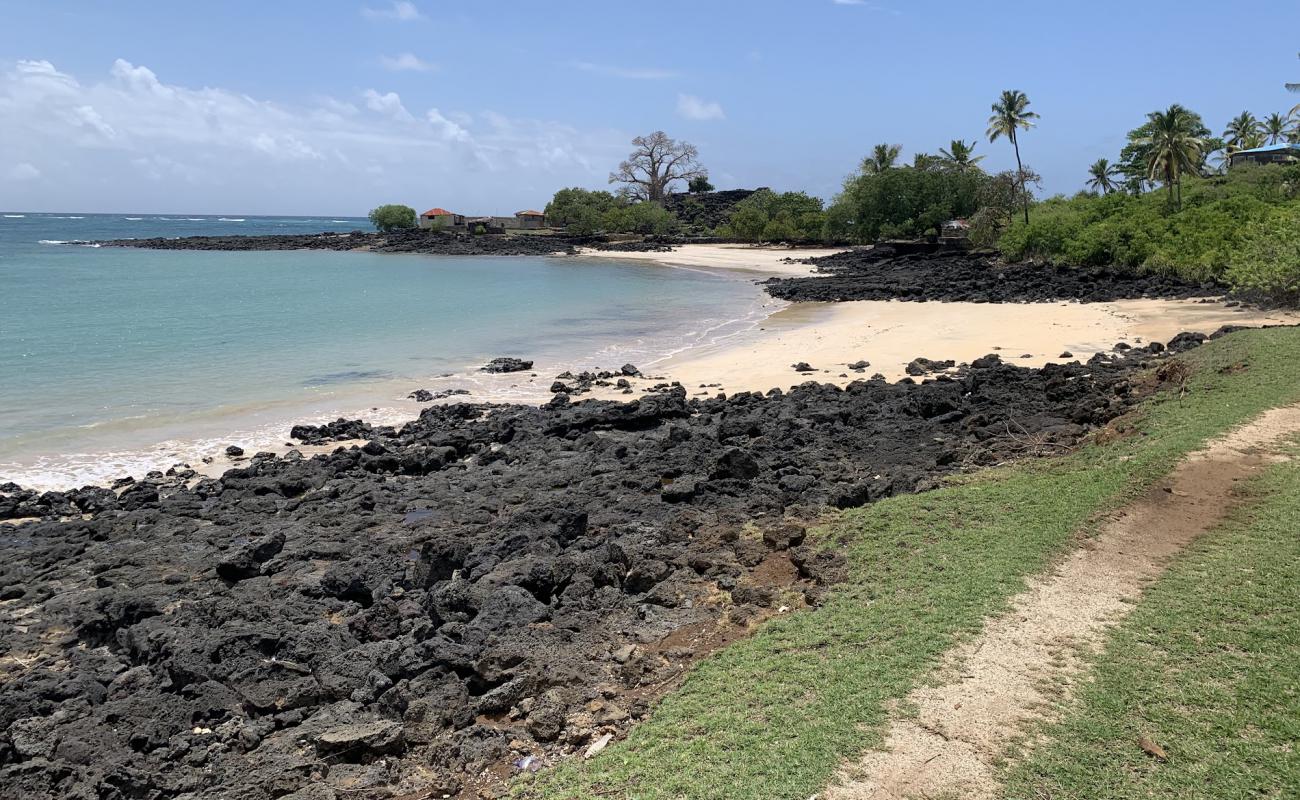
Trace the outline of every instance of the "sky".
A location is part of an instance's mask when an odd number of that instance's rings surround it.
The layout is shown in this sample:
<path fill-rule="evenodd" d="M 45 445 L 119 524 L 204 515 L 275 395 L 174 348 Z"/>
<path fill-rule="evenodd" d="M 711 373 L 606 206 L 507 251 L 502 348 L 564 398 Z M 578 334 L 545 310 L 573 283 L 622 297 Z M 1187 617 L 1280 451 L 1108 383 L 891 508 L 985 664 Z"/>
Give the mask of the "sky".
<path fill-rule="evenodd" d="M 602 188 L 636 135 L 660 130 L 695 144 L 717 188 L 799 189 L 829 199 L 874 143 L 902 143 L 905 157 L 946 146 L 952 138 L 976 139 L 992 171 L 1015 165 L 1008 142 L 986 142 L 988 108 L 1003 88 L 1023 89 L 1042 120 L 1021 138 L 1025 162 L 1042 174 L 1044 193 L 1071 193 L 1083 187 L 1087 166 L 1099 157 L 1115 159 L 1127 133 L 1152 110 L 1178 101 L 1202 114 L 1216 133 L 1238 112 L 1286 112 L 1300 100 L 1282 87 L 1300 79 L 1300 1 L 1260 0 L 1241 15 L 1230 5 L 1202 0 L 942 2 L 938 0 L 461 0 L 226 0 L 204 3 L 128 0 L 0 0 L 0 210 L 358 215 L 386 201 L 486 214 L 540 208 L 563 186 Z"/>

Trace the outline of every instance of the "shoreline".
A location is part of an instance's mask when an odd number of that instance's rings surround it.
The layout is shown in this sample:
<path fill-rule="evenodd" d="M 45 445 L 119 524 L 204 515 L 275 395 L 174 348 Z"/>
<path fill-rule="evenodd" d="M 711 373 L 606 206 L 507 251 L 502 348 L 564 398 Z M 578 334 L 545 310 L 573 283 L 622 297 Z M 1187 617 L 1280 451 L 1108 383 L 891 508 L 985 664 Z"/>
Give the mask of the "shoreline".
<path fill-rule="evenodd" d="M 646 376 L 629 378 L 631 393 L 611 385 L 574 395 L 572 400 L 633 400 L 661 384 L 679 382 L 692 397 L 787 389 L 810 380 L 842 386 L 880 374 L 889 382 L 908 377 L 907 364 L 917 357 L 966 363 L 993 352 L 1014 366 L 1031 367 L 1088 359 L 1123 342 L 1136 347 L 1167 341 L 1182 331 L 1210 333 L 1224 325 L 1250 326 L 1300 324 L 1300 313 L 1258 310 L 1195 300 L 1124 300 L 1102 303 L 926 303 L 891 301 L 789 302 L 763 294 L 744 313 L 659 356 L 636 362 Z M 392 379 L 370 386 L 351 387 L 333 404 L 318 398 L 301 402 L 302 411 L 280 414 L 266 407 L 240 416 L 215 408 L 195 422 L 173 421 L 160 428 L 168 435 L 144 446 L 28 454 L 0 477 L 38 490 L 65 490 L 88 485 L 105 485 L 126 474 L 139 478 L 147 472 L 184 465 L 209 478 L 248 462 L 223 455 L 227 444 L 280 455 L 304 447 L 288 439 L 293 424 L 316 424 L 342 417 L 398 427 L 417 418 L 429 405 L 405 396 L 417 389 L 441 390 L 468 389 L 470 393 L 437 400 L 434 405 L 461 402 L 534 406 L 551 400 L 550 386 L 563 372 L 618 368 L 619 355 L 587 350 L 558 362 L 539 361 L 530 371 L 494 376 L 466 371 L 426 378 Z M 581 251 L 577 258 L 633 261 L 663 267 L 766 277 L 809 275 L 814 266 L 786 260 L 843 251 L 724 245 L 684 245 L 671 252 L 633 252 Z M 793 364 L 809 363 L 811 371 L 795 371 Z M 848 365 L 864 361 L 870 365 L 852 370 Z"/>

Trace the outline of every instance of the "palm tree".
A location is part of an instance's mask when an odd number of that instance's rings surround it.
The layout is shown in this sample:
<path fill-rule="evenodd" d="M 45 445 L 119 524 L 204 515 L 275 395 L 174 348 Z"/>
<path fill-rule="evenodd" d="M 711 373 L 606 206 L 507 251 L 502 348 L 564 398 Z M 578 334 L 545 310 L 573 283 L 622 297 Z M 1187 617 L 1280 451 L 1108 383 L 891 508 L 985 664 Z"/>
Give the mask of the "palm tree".
<path fill-rule="evenodd" d="M 903 146 L 895 144 L 881 144 L 875 145 L 871 155 L 865 158 L 862 164 L 862 173 L 867 174 L 875 174 L 883 172 L 896 166 Z"/>
<path fill-rule="evenodd" d="M 1103 194 L 1108 194 L 1119 186 L 1115 179 L 1121 174 L 1118 168 L 1110 163 L 1106 158 L 1100 158 L 1089 167 L 1090 178 L 1086 186 Z"/>
<path fill-rule="evenodd" d="M 1025 177 L 1018 144 L 1018 130 L 1027 130 L 1035 126 L 1033 120 L 1040 118 L 1038 114 L 1028 110 L 1029 100 L 1021 90 L 1004 90 L 999 99 L 991 108 L 993 113 L 989 120 L 987 135 L 991 143 L 1004 135 L 1013 144 L 1017 162 L 1017 172 L 1024 204 L 1024 218 L 1027 225 L 1029 220 L 1028 207 L 1028 194 L 1025 190 Z"/>
<path fill-rule="evenodd" d="M 1231 120 L 1223 133 L 1223 137 L 1231 148 L 1238 149 L 1249 149 L 1243 144 L 1261 129 L 1260 122 L 1248 111 L 1244 111 Z"/>
<path fill-rule="evenodd" d="M 1203 140 L 1192 133 L 1189 112 L 1181 106 L 1175 104 L 1165 111 L 1157 111 L 1147 115 L 1152 133 L 1141 143 L 1151 148 L 1148 163 L 1148 175 L 1150 180 L 1162 180 L 1166 185 L 1170 204 L 1181 208 L 1181 175 L 1186 172 L 1195 172 L 1200 159 Z M 1178 193 L 1175 201 L 1175 189 Z"/>
<path fill-rule="evenodd" d="M 1290 121 L 1287 116 L 1274 112 L 1264 119 L 1261 125 L 1261 131 L 1267 138 L 1267 144 L 1275 145 L 1287 137 Z"/>
<path fill-rule="evenodd" d="M 983 160 L 984 156 L 974 156 L 973 151 L 976 145 L 974 141 L 968 143 L 963 140 L 952 140 L 949 149 L 940 148 L 940 156 L 960 173 L 978 169 L 978 163 Z"/>

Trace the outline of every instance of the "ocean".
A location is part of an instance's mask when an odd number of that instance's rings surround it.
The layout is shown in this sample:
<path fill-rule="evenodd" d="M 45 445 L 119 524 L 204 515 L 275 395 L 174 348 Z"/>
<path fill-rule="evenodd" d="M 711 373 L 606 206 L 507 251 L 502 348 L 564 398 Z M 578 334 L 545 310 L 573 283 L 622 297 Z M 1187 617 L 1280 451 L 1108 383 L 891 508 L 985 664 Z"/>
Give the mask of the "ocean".
<path fill-rule="evenodd" d="M 390 424 L 414 417 L 420 407 L 405 397 L 415 389 L 470 389 L 469 400 L 544 402 L 554 376 L 567 369 L 615 369 L 629 361 L 645 368 L 676 352 L 748 329 L 764 318 L 773 303 L 748 276 L 609 259 L 432 256 L 310 251 L 270 252 L 151 251 L 86 246 L 86 240 L 164 236 L 294 233 L 370 229 L 360 218 L 0 212 L 0 479 L 33 488 L 64 488 L 102 482 L 216 454 L 233 442 L 251 451 L 284 443 L 291 424 L 353 416 Z M 477 368 L 497 355 L 534 359 L 536 379 L 526 373 L 489 377 Z"/>

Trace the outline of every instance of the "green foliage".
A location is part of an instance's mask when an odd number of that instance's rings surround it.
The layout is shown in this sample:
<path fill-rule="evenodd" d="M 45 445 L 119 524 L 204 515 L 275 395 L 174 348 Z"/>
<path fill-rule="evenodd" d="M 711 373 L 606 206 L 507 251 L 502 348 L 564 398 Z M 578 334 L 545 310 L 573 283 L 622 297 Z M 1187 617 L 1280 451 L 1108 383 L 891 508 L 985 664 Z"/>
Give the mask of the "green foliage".
<path fill-rule="evenodd" d="M 559 190 L 547 205 L 544 212 L 548 220 L 557 227 L 563 227 L 570 233 L 576 235 L 592 235 L 602 228 L 602 219 L 605 213 L 615 207 L 620 202 L 611 192 L 600 190 L 594 191 L 576 187 Z"/>
<path fill-rule="evenodd" d="M 753 242 L 804 242 L 818 240 L 822 237 L 826 219 L 821 200 L 801 192 L 775 193 L 768 189 L 761 189 L 736 205 L 725 224 L 718 228 L 719 236 Z"/>
<path fill-rule="evenodd" d="M 1264 219 L 1251 223 L 1246 231 L 1240 248 L 1232 255 L 1226 277 L 1234 287 L 1251 292 L 1257 292 L 1274 300 L 1292 305 L 1300 303 L 1300 209 L 1293 205 L 1276 208 Z"/>
<path fill-rule="evenodd" d="M 827 215 L 827 234 L 830 239 L 870 243 L 882 237 L 911 237 L 934 231 L 947 219 L 970 217 L 979 207 L 979 194 L 989 178 L 977 170 L 962 170 L 950 168 L 945 161 L 928 157 L 920 160 L 921 166 L 906 166 L 875 172 L 862 172 L 849 178 Z"/>
<path fill-rule="evenodd" d="M 1217 142 L 1199 114 L 1176 104 L 1163 112 L 1154 112 L 1147 121 L 1127 134 L 1127 143 L 1120 153 L 1119 170 L 1137 189 L 1150 180 L 1152 154 L 1155 149 L 1156 121 L 1152 118 L 1157 114 L 1169 115 L 1172 111 L 1176 120 L 1183 126 L 1182 131 L 1186 137 L 1201 140 L 1203 145 L 1197 165 L 1199 171 L 1204 172 L 1206 159 L 1212 151 L 1206 148 Z"/>
<path fill-rule="evenodd" d="M 376 229 L 382 232 L 387 232 L 397 229 L 408 229 L 417 227 L 417 212 L 409 206 L 398 204 L 386 204 L 372 209 L 369 213 L 369 220 Z"/>
<path fill-rule="evenodd" d="M 688 186 L 689 192 L 694 194 L 710 192 L 714 191 L 715 188 L 704 174 L 693 178 L 689 181 Z"/>
<path fill-rule="evenodd" d="M 676 218 L 660 204 L 651 202 L 637 202 L 627 195 L 619 196 L 603 190 L 593 191 L 575 187 L 559 190 L 545 208 L 545 215 L 558 227 L 564 227 L 568 233 L 575 235 L 590 235 L 602 232 L 665 235 L 677 232 L 679 225 Z"/>
<path fill-rule="evenodd" d="M 646 201 L 633 203 L 617 203 L 601 216 L 601 228 L 607 232 L 622 233 L 634 233 L 650 235 L 669 235 L 677 232 L 679 225 L 677 218 L 657 202 Z"/>
<path fill-rule="evenodd" d="M 1238 167 L 1225 176 L 1187 179 L 1182 210 L 1174 210 L 1158 194 L 1131 195 L 1119 193 L 1051 199 L 1035 206 L 1029 225 L 1015 224 L 1000 237 L 998 245 L 1008 260 L 1038 260 L 1066 266 L 1113 266 L 1174 273 L 1196 282 L 1210 279 L 1227 280 L 1233 287 L 1266 293 L 1281 299 L 1295 292 L 1300 272 L 1300 260 L 1295 250 L 1300 222 L 1300 166 Z"/>

